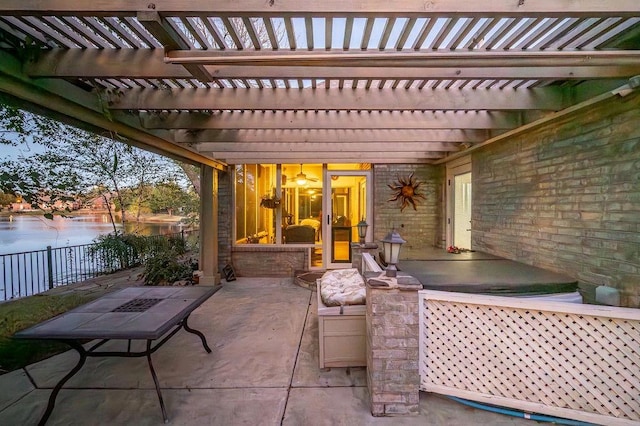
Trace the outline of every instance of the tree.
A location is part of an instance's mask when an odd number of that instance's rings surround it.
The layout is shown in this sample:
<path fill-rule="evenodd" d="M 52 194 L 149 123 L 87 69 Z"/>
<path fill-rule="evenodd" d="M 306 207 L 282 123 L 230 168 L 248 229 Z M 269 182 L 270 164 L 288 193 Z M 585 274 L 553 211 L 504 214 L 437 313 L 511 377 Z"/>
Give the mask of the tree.
<path fill-rule="evenodd" d="M 16 202 L 17 198 L 15 195 L 7 193 L 0 191 L 0 207 L 8 205 L 12 203 Z"/>
<path fill-rule="evenodd" d="M 16 158 L 0 162 L 0 190 L 20 195 L 34 206 L 48 206 L 47 218 L 59 212 L 55 202 L 73 200 L 93 188 L 103 188 L 100 194 L 105 200 L 114 229 L 117 233 L 116 212 L 111 210 L 111 200 L 115 201 L 116 207 L 119 211 L 122 225 L 128 221 L 127 208 L 135 203 L 140 206 L 145 195 L 145 188 L 153 183 L 184 178 L 173 162 L 163 157 L 140 150 L 115 139 L 119 139 L 117 135 L 110 134 L 106 137 L 94 134 L 45 118 L 0 104 L 0 129 L 4 129 L 1 134 L 0 143 L 26 147 L 26 151 L 19 154 Z M 38 151 L 32 149 L 35 144 L 39 147 Z M 124 188 L 131 189 L 128 193 Z"/>

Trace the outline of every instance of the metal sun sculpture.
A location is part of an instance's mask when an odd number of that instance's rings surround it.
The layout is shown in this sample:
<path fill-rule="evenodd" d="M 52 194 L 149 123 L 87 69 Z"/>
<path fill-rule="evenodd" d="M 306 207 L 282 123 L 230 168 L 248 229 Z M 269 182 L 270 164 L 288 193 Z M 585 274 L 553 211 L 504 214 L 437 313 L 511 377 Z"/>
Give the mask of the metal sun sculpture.
<path fill-rule="evenodd" d="M 408 206 L 411 204 L 414 210 L 417 210 L 417 203 L 418 199 L 425 199 L 424 195 L 418 193 L 417 191 L 422 182 L 418 182 L 413 173 L 411 173 L 408 178 L 402 178 L 398 177 L 397 182 L 387 186 L 393 191 L 393 197 L 388 200 L 389 202 L 394 201 L 398 201 L 401 212 Z"/>

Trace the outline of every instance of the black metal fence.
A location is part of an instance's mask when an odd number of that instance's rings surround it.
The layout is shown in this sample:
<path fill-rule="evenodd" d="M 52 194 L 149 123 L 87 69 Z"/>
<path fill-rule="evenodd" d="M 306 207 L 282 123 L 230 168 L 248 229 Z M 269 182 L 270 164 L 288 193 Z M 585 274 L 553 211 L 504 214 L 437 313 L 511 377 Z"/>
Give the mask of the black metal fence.
<path fill-rule="evenodd" d="M 0 301 L 32 295 L 60 286 L 67 285 L 128 268 L 141 263 L 155 252 L 154 247 L 158 248 L 164 245 L 170 238 L 181 238 L 184 243 L 197 243 L 198 230 L 188 231 L 183 230 L 179 233 L 144 237 L 146 246 L 151 248 L 139 253 L 134 246 L 127 246 L 125 250 L 111 250 L 96 244 L 89 244 L 55 248 L 49 246 L 44 250 L 0 255 Z"/>

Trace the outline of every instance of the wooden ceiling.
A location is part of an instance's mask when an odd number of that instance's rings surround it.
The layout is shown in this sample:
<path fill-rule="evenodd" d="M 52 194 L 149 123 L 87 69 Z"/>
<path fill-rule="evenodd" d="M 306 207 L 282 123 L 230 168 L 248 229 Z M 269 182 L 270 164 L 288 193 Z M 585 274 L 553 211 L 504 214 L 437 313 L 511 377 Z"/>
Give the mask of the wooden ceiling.
<path fill-rule="evenodd" d="M 3 0 L 0 4 L 0 90 L 5 98 L 97 131 L 108 131 L 142 147 L 188 161 L 221 168 L 228 164 L 268 162 L 310 162 L 429 163 L 446 161 L 477 146 L 534 126 L 621 88 L 640 73 L 640 5 L 637 0 L 477 0 L 391 1 L 243 0 L 208 2 L 189 0 L 48 0 Z"/>

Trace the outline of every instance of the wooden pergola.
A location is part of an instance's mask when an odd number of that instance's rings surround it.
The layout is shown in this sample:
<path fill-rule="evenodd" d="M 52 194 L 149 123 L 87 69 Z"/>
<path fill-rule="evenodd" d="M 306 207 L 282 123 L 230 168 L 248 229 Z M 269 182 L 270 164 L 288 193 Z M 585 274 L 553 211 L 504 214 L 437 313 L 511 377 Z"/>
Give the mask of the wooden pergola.
<path fill-rule="evenodd" d="M 201 264 L 206 282 L 214 281 L 217 273 L 217 207 L 215 194 L 215 169 L 225 170 L 228 165 L 263 163 L 330 163 L 437 164 L 451 161 L 482 146 L 543 126 L 640 86 L 640 2 L 636 0 L 478 0 L 473 2 L 457 0 L 352 1 L 338 0 L 243 0 L 208 2 L 189 0 L 4 0 L 0 2 L 0 97 L 6 102 L 127 142 L 133 145 L 197 165 L 202 169 Z"/>
<path fill-rule="evenodd" d="M 6 98 L 94 130 L 115 132 L 142 147 L 191 162 L 223 169 L 227 164 L 267 162 L 321 162 L 430 163 L 447 161 L 464 152 L 587 106 L 624 88 L 640 71 L 640 4 L 635 0 L 494 0 L 380 1 L 242 0 L 219 2 L 184 0 L 114 0 L 105 2 L 84 0 L 3 0 L 0 4 L 0 90 Z"/>

